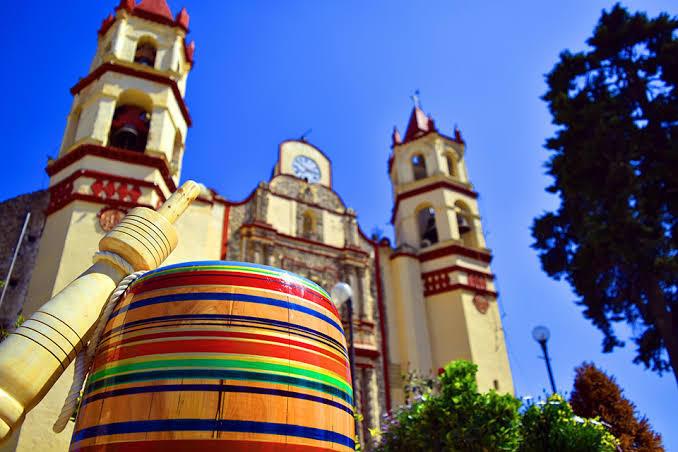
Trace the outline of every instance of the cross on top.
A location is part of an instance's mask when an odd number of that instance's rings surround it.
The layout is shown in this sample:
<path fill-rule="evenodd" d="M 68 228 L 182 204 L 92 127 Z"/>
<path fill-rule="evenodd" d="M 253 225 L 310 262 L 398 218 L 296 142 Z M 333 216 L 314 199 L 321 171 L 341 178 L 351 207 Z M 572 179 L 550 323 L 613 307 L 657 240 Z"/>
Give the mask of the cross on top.
<path fill-rule="evenodd" d="M 410 96 L 416 108 L 421 108 L 420 97 L 419 98 L 420 92 L 417 88 L 417 90 L 415 90 L 414 94 Z"/>

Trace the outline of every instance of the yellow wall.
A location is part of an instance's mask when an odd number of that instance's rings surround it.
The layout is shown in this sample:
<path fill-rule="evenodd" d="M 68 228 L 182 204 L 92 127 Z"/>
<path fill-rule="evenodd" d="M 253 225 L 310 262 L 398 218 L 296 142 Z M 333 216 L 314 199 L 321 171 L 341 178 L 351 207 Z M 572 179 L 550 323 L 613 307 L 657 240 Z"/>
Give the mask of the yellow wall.
<path fill-rule="evenodd" d="M 397 334 L 399 341 L 398 347 L 403 371 L 410 369 L 428 373 L 432 371 L 431 342 L 426 311 L 423 296 L 423 288 L 418 260 L 410 256 L 400 256 L 391 260 L 392 281 L 394 282 L 394 302 L 396 306 Z"/>

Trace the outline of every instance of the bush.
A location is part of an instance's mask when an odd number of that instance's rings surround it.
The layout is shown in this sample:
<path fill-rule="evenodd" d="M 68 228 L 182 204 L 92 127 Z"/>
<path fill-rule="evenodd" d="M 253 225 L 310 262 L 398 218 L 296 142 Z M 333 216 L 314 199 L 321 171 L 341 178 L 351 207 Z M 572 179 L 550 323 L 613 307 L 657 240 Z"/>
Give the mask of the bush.
<path fill-rule="evenodd" d="M 479 394 L 476 381 L 477 365 L 464 361 L 454 361 L 446 366 L 435 381 L 420 378 L 411 373 L 405 386 L 407 403 L 396 409 L 391 416 L 387 417 L 376 450 L 385 452 L 415 451 L 480 451 L 484 452 L 505 451 L 527 452 L 538 451 L 615 451 L 616 441 L 600 422 L 575 416 L 567 402 L 557 395 L 552 396 L 547 402 L 530 406 L 521 414 L 521 401 L 509 394 L 499 394 L 493 390 Z"/>

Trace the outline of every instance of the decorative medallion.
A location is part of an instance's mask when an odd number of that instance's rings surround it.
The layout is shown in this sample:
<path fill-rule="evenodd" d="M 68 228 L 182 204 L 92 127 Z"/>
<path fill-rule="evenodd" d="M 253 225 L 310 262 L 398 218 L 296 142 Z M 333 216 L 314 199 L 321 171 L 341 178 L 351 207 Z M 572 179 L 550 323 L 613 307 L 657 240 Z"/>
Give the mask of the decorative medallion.
<path fill-rule="evenodd" d="M 99 219 L 99 223 L 102 229 L 106 232 L 110 231 L 123 219 L 127 212 L 116 208 L 105 208 L 100 211 L 98 215 Z"/>
<path fill-rule="evenodd" d="M 477 310 L 482 314 L 486 314 L 489 308 L 489 301 L 484 296 L 480 295 L 475 295 L 473 299 L 473 303 Z"/>

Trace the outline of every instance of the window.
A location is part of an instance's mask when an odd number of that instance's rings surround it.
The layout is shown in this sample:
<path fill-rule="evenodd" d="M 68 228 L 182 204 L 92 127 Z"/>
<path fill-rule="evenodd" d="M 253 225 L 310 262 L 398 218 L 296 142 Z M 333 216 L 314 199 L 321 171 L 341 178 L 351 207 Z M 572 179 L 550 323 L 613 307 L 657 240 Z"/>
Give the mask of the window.
<path fill-rule="evenodd" d="M 471 247 L 476 247 L 477 243 L 474 230 L 473 229 L 473 217 L 469 208 L 462 201 L 457 201 L 455 205 L 457 213 L 456 214 L 458 233 L 464 245 Z"/>
<path fill-rule="evenodd" d="M 438 242 L 438 236 L 435 218 L 435 210 L 431 207 L 425 207 L 418 212 L 418 221 L 420 236 L 420 245 L 422 248 L 430 246 Z"/>
<path fill-rule="evenodd" d="M 316 220 L 314 214 L 310 211 L 306 211 L 303 215 L 302 222 L 302 236 L 305 238 L 315 238 Z"/>
<path fill-rule="evenodd" d="M 109 144 L 114 147 L 135 151 L 143 152 L 146 147 L 150 123 L 150 114 L 142 108 L 134 105 L 121 105 L 116 108 L 112 121 L 109 138 Z"/>
<path fill-rule="evenodd" d="M 415 154 L 412 158 L 412 164 L 413 170 L 414 180 L 419 180 L 425 178 L 427 174 L 426 164 L 424 158 L 421 154 Z"/>
<path fill-rule="evenodd" d="M 456 177 L 456 163 L 453 156 L 449 154 L 445 154 L 445 158 L 447 165 L 447 171 L 449 176 Z"/>
<path fill-rule="evenodd" d="M 134 58 L 134 62 L 145 65 L 151 67 L 155 66 L 156 51 L 156 47 L 154 43 L 150 38 L 144 37 L 139 40 L 136 49 Z"/>
<path fill-rule="evenodd" d="M 77 130 L 81 114 L 81 110 L 79 106 L 78 108 L 74 109 L 69 119 L 67 129 L 64 137 L 62 150 L 65 151 L 76 142 Z"/>

